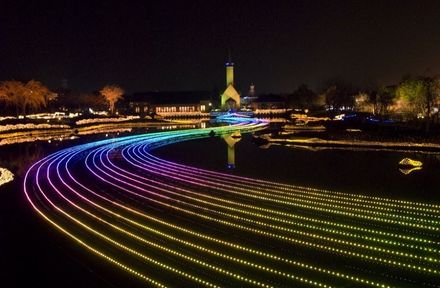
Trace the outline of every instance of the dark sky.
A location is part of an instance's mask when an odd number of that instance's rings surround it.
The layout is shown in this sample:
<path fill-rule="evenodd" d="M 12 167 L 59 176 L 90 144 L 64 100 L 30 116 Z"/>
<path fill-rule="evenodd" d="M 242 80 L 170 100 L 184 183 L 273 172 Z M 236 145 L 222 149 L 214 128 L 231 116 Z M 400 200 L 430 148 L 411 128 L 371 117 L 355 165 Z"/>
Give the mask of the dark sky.
<path fill-rule="evenodd" d="M 70 88 L 83 91 L 95 90 L 106 84 L 119 84 L 129 92 L 151 90 L 192 90 L 224 88 L 224 64 L 230 48 L 235 65 L 237 87 L 245 93 L 250 82 L 255 82 L 257 92 L 291 92 L 302 82 L 319 89 L 327 80 L 338 78 L 360 85 L 387 84 L 397 81 L 405 74 L 440 74 L 440 1 L 333 1 L 225 1 L 128 1 L 8 1 L 2 0 L 0 4 L 0 80 L 14 79 L 23 80 L 34 78 L 53 88 L 60 87 L 63 79 L 67 79 Z"/>

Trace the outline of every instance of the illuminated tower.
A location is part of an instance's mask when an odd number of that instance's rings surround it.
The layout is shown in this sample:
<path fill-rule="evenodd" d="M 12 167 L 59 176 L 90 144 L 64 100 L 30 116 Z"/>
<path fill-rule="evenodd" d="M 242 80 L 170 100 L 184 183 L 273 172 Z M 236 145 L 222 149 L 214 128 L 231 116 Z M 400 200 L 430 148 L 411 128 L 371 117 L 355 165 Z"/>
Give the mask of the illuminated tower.
<path fill-rule="evenodd" d="M 234 85 L 234 64 L 232 62 L 228 61 L 225 65 L 226 69 L 226 87 L 228 87 L 230 85 Z"/>
<path fill-rule="evenodd" d="M 248 94 L 248 97 L 255 97 L 255 85 L 252 83 L 251 83 Z"/>
<path fill-rule="evenodd" d="M 226 88 L 222 95 L 221 96 L 221 108 L 225 110 L 235 110 L 240 109 L 240 96 L 239 94 L 234 87 L 234 65 L 232 61 L 230 55 L 228 60 L 225 64 L 226 70 Z"/>

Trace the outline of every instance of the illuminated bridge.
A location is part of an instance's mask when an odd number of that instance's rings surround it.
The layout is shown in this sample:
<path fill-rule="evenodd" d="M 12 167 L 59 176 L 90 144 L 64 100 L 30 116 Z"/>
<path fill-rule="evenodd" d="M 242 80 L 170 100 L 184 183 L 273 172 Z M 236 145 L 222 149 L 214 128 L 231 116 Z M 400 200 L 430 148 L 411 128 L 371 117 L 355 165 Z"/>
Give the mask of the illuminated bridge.
<path fill-rule="evenodd" d="M 155 148 L 185 140 L 210 137 L 212 129 L 216 135 L 227 135 L 237 131 L 244 133 L 264 128 L 268 124 L 253 119 L 225 118 L 227 125 L 212 128 L 175 131 L 130 136 L 90 143 L 62 150 L 47 157 L 34 164 L 27 173 L 24 182 L 24 191 L 31 206 L 51 227 L 94 256 L 96 260 L 108 262 L 119 268 L 122 274 L 144 286 L 176 287 L 439 287 L 440 261 L 440 206 L 431 204 L 336 192 L 248 178 L 195 168 L 161 159 L 151 154 Z"/>

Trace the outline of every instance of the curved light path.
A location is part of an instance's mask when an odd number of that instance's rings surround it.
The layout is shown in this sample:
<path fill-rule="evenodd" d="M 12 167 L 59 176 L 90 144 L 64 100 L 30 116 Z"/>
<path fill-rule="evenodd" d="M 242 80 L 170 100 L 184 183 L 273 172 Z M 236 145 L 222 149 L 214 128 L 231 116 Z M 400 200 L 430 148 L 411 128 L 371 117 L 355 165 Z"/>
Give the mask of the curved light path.
<path fill-rule="evenodd" d="M 39 161 L 30 168 L 25 177 L 24 188 L 27 199 L 40 216 L 87 251 L 113 264 L 148 286 L 171 287 L 423 287 L 437 287 L 440 279 L 440 205 L 398 200 L 309 188 L 231 175 L 192 167 L 160 159 L 151 154 L 155 148 L 185 140 L 209 137 L 211 130 L 217 135 L 229 134 L 235 131 L 248 132 L 264 128 L 267 123 L 253 119 L 224 117 L 221 121 L 230 123 L 220 127 L 155 133 L 118 138 L 86 144 L 62 150 Z"/>

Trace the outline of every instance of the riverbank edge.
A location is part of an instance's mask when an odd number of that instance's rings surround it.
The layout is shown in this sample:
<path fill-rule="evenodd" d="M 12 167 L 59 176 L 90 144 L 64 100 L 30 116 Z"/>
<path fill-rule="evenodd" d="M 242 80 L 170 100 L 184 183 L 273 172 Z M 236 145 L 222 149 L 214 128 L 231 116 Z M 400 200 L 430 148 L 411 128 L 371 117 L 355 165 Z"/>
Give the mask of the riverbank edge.
<path fill-rule="evenodd" d="M 354 148 L 388 149 L 415 151 L 440 152 L 440 143 L 434 143 L 424 142 L 420 143 L 406 142 L 393 142 L 389 141 L 381 142 L 376 141 L 356 140 L 327 140 L 319 138 L 299 138 L 295 139 L 277 138 L 272 137 L 269 135 L 263 135 L 259 137 L 269 143 L 275 144 L 289 144 L 305 146 L 318 147 L 331 147 Z"/>
<path fill-rule="evenodd" d="M 0 146 L 32 141 L 44 141 L 52 138 L 76 136 L 81 136 L 91 134 L 108 133 L 117 132 L 124 129 L 143 128 L 154 128 L 166 125 L 175 125 L 180 126 L 191 125 L 195 125 L 199 123 L 198 121 L 162 120 L 147 121 L 143 120 L 137 121 L 111 122 L 107 123 L 93 123 L 89 125 L 73 125 L 68 128 L 61 128 L 57 127 L 41 129 L 28 129 L 9 131 L 0 132 Z"/>

